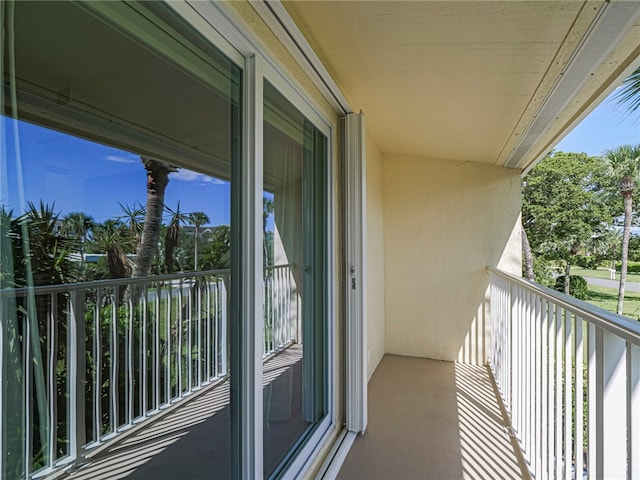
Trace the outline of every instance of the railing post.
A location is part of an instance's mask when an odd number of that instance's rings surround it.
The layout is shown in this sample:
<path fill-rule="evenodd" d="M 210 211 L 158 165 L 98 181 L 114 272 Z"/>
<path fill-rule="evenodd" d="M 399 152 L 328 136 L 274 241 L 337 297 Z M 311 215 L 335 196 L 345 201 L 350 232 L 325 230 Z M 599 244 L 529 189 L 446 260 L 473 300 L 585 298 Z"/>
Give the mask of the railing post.
<path fill-rule="evenodd" d="M 507 338 L 509 349 L 507 357 L 508 361 L 508 366 L 507 371 L 509 376 L 508 380 L 508 384 L 506 388 L 506 393 L 509 412 L 513 423 L 514 417 L 514 395 L 515 371 L 514 344 L 516 340 L 514 330 L 514 320 L 516 316 L 516 303 L 514 291 L 517 287 L 513 284 L 509 284 L 508 288 L 509 314 L 507 324 Z"/>
<path fill-rule="evenodd" d="M 226 283 L 223 279 L 219 280 L 219 284 L 221 291 L 219 298 L 221 299 L 221 321 L 219 337 L 221 349 L 221 375 L 228 375 L 228 345 L 229 341 L 228 334 L 228 307 L 230 300 L 230 296 L 226 287 Z"/>
<path fill-rule="evenodd" d="M 584 429 L 584 364 L 583 319 L 577 315 L 575 318 L 574 340 L 575 362 L 575 435 L 574 444 L 575 466 L 576 478 L 581 478 L 584 467 L 584 451 L 583 447 Z"/>
<path fill-rule="evenodd" d="M 85 290 L 77 289 L 72 289 L 69 294 L 69 331 L 68 335 L 69 355 L 68 361 L 69 405 L 68 412 L 69 416 L 70 446 L 70 454 L 76 463 L 82 459 L 83 448 L 86 443 L 85 412 L 86 353 L 85 298 L 84 300 Z"/>
<path fill-rule="evenodd" d="M 541 398 L 540 437 L 539 463 L 537 472 L 534 472 L 537 478 L 546 478 L 548 474 L 549 457 L 548 452 L 548 446 L 549 390 L 549 342 L 549 305 L 545 299 L 542 305 L 543 314 L 540 333 L 541 337 Z"/>
<path fill-rule="evenodd" d="M 25 363 L 22 351 L 27 350 L 28 334 L 28 329 L 25 333 L 25 337 L 20 341 L 17 303 L 15 294 L 11 291 L 2 291 L 0 295 L 0 479 L 10 478 L 18 471 L 23 475 L 25 471 L 25 464 L 31 460 L 27 458 L 26 437 L 30 435 L 24 427 L 25 423 L 26 407 L 28 403 L 25 386 L 27 375 L 23 367 Z"/>
<path fill-rule="evenodd" d="M 626 456 L 627 450 L 627 394 L 626 389 L 627 385 L 626 374 L 626 341 L 620 337 L 607 331 L 603 331 L 604 356 L 603 361 L 603 389 L 602 393 L 603 411 L 602 423 L 603 427 L 602 445 L 603 451 L 603 476 L 597 478 L 626 478 L 627 460 Z"/>
<path fill-rule="evenodd" d="M 603 359 L 603 341 L 602 330 L 591 323 L 588 328 L 588 472 L 589 478 L 602 478 L 602 402 L 603 380 L 602 369 Z"/>
<path fill-rule="evenodd" d="M 573 373 L 572 364 L 574 357 L 574 353 L 572 339 L 572 321 L 575 317 L 569 311 L 565 310 L 564 327 L 564 390 L 564 430 L 563 461 L 565 472 L 565 478 L 570 478 L 571 469 L 571 465 L 574 453 L 573 449 L 572 434 L 573 407 L 572 400 Z"/>
<path fill-rule="evenodd" d="M 628 344 L 627 348 L 628 358 L 628 376 L 629 380 L 628 393 L 628 419 L 629 425 L 628 429 L 630 436 L 628 444 L 628 453 L 630 478 L 636 479 L 640 478 L 640 458 L 637 453 L 633 456 L 633 452 L 638 452 L 640 449 L 640 347 L 635 345 Z"/>
<path fill-rule="evenodd" d="M 96 292 L 96 300 L 93 313 L 94 329 L 93 364 L 94 374 L 93 378 L 94 406 L 94 439 L 100 442 L 102 435 L 102 408 L 101 404 L 102 376 L 102 367 L 101 363 L 102 355 L 102 336 L 101 327 L 102 323 L 101 319 L 102 289 L 97 287 Z"/>
<path fill-rule="evenodd" d="M 555 418 L 554 422 L 555 440 L 555 474 L 556 478 L 562 478 L 564 473 L 563 456 L 563 386 L 563 334 L 564 312 L 564 308 L 557 308 L 555 322 L 555 360 L 554 364 L 555 372 Z"/>
<path fill-rule="evenodd" d="M 556 326 L 558 314 L 556 304 L 550 304 L 549 319 L 547 327 L 548 357 L 548 371 L 547 408 L 549 423 L 547 431 L 547 443 L 548 447 L 547 462 L 547 470 L 550 478 L 554 478 L 556 465 L 556 458 L 554 446 L 555 442 L 556 420 L 555 422 L 556 402 L 555 404 L 556 394 Z"/>
<path fill-rule="evenodd" d="M 542 418 L 541 414 L 543 398 L 541 391 L 542 387 L 542 355 L 541 357 L 542 343 L 541 339 L 544 321 L 543 320 L 544 316 L 543 301 L 534 293 L 536 315 L 534 324 L 532 326 L 532 331 L 534 338 L 533 345 L 534 349 L 532 374 L 534 375 L 534 384 L 532 422 L 532 454 L 531 456 L 532 470 L 535 474 L 539 472 L 541 463 L 540 446 L 542 438 Z"/>

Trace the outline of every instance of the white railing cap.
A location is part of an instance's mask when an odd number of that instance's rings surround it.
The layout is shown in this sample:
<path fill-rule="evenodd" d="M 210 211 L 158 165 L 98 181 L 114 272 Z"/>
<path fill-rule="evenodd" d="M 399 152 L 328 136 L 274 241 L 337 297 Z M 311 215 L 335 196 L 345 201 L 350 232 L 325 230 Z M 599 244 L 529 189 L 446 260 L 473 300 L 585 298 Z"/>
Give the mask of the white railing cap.
<path fill-rule="evenodd" d="M 487 267 L 487 271 L 492 274 L 507 280 L 534 293 L 543 298 L 573 313 L 577 316 L 634 344 L 640 346 L 640 321 L 635 321 L 624 316 L 613 313 L 591 304 L 543 286 L 531 281 L 503 271 L 493 267 Z"/>

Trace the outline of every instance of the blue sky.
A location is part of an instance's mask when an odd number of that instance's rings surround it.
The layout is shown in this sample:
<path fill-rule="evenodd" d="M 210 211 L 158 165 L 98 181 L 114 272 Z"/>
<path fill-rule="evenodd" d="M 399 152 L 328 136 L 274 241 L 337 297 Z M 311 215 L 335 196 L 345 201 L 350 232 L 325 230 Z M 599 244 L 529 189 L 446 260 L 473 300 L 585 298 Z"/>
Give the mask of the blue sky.
<path fill-rule="evenodd" d="M 627 144 L 640 144 L 640 111 L 628 116 L 623 107 L 617 107 L 615 99 L 611 98 L 615 95 L 615 92 L 597 107 L 570 133 L 555 147 L 556 150 L 568 152 L 586 153 L 592 156 L 602 155 L 608 149 Z"/>
<path fill-rule="evenodd" d="M 26 200 L 37 204 L 41 199 L 50 204 L 55 203 L 55 211 L 63 216 L 71 212 L 81 211 L 90 215 L 99 222 L 122 215 L 118 202 L 132 206 L 146 203 L 146 174 L 138 155 L 111 147 L 84 140 L 24 122 L 17 122 L 21 148 L 20 153 L 24 178 L 23 184 Z M 187 213 L 203 210 L 209 217 L 212 225 L 229 224 L 230 208 L 230 186 L 228 182 L 180 168 L 178 172 L 171 174 L 165 197 L 165 204 L 174 210 L 180 200 L 180 211 Z M 6 171 L 1 172 L 3 177 L 0 189 L 0 204 L 13 210 L 15 215 L 22 212 L 17 176 L 15 143 L 12 138 L 14 121 L 2 117 L 2 127 L 6 142 Z"/>

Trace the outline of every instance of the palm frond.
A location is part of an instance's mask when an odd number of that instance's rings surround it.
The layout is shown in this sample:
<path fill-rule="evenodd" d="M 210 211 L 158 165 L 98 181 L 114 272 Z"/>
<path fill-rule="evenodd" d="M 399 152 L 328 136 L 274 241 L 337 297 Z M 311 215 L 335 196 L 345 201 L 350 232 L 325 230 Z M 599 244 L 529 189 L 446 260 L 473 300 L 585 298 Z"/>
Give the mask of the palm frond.
<path fill-rule="evenodd" d="M 623 82 L 620 88 L 616 93 L 614 97 L 618 106 L 625 107 L 627 114 L 631 114 L 640 108 L 640 66 Z"/>

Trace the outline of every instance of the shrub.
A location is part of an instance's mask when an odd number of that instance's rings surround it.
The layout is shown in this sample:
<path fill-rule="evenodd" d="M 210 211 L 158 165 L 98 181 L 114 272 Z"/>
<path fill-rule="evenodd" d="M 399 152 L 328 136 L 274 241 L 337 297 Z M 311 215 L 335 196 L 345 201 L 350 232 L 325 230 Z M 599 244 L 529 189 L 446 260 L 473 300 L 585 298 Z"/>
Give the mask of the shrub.
<path fill-rule="evenodd" d="M 627 269 L 627 273 L 640 273 L 640 262 L 638 262 L 628 261 Z M 616 269 L 619 273 L 621 270 L 621 264 L 620 262 L 616 262 Z"/>
<path fill-rule="evenodd" d="M 549 262 L 545 261 L 543 258 L 536 256 L 534 259 L 533 264 L 535 279 L 536 283 L 552 288 L 553 288 L 554 284 L 553 273 L 553 269 Z"/>
<path fill-rule="evenodd" d="M 574 258 L 575 264 L 582 268 L 587 269 L 596 269 L 600 263 L 600 259 L 595 255 L 585 256 L 587 255 L 576 255 Z"/>
<path fill-rule="evenodd" d="M 587 297 L 588 286 L 586 281 L 583 277 L 571 275 L 570 278 L 570 295 L 578 299 L 585 300 Z M 562 292 L 564 292 L 565 276 L 561 276 L 556 279 L 555 290 Z"/>

